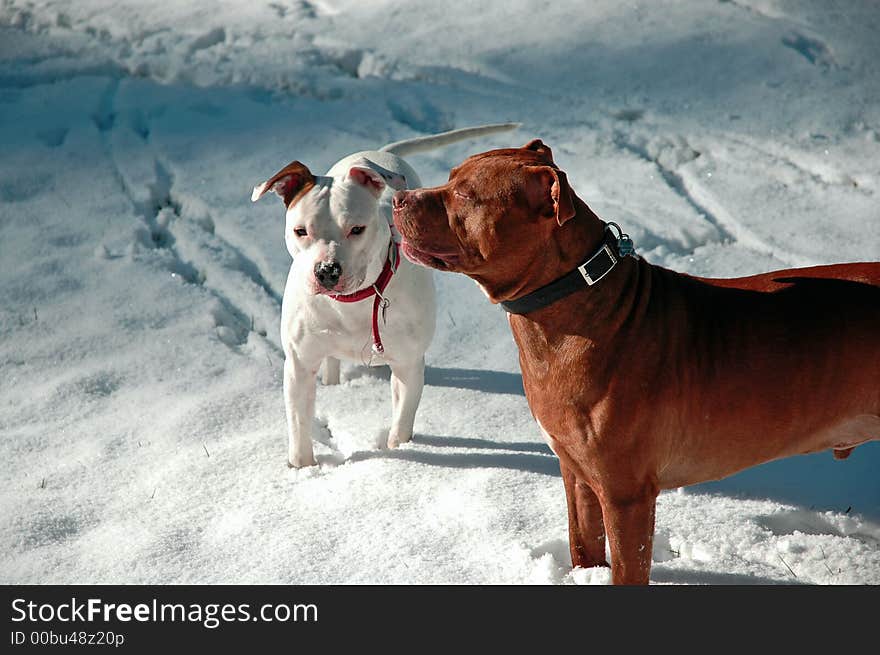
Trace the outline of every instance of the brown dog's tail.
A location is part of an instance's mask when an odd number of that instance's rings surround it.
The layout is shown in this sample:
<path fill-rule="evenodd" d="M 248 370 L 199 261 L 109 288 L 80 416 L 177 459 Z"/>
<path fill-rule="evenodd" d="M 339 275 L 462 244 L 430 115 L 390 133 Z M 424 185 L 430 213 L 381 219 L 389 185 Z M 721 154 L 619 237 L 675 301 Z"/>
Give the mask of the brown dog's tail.
<path fill-rule="evenodd" d="M 388 144 L 378 150 L 399 156 L 403 156 L 439 148 L 457 142 L 482 136 L 512 130 L 520 127 L 521 123 L 512 122 L 462 128 L 432 135 L 412 138 Z"/>

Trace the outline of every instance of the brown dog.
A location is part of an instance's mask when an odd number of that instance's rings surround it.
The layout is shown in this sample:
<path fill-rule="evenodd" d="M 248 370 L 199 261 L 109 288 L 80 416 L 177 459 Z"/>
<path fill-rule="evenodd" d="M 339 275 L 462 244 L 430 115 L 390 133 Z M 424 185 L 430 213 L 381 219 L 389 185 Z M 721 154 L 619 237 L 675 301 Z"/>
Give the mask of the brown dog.
<path fill-rule="evenodd" d="M 673 272 L 622 252 L 625 246 L 569 187 L 565 174 L 555 166 L 550 149 L 536 139 L 523 148 L 497 150 L 473 156 L 451 172 L 447 185 L 397 193 L 394 200 L 394 221 L 404 238 L 403 251 L 411 259 L 433 268 L 465 273 L 479 283 L 492 302 L 505 304 L 520 356 L 524 385 L 530 408 L 559 460 L 568 503 L 570 548 L 573 566 L 605 566 L 605 537 L 609 538 L 614 584 L 649 582 L 656 498 L 660 490 L 722 478 L 750 466 L 783 457 L 829 449 L 842 460 L 860 443 L 880 438 L 880 263 L 847 264 L 780 271 L 739 279 L 703 279 Z"/>

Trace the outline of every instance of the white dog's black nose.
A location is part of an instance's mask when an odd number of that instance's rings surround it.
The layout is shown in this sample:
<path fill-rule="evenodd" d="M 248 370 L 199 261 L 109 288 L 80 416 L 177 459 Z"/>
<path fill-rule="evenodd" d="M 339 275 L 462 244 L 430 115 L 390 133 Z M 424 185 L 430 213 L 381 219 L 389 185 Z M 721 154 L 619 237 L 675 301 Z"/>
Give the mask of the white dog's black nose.
<path fill-rule="evenodd" d="M 317 263 L 314 268 L 315 279 L 324 287 L 329 290 L 332 290 L 338 282 L 342 272 L 340 264 L 335 261 Z"/>

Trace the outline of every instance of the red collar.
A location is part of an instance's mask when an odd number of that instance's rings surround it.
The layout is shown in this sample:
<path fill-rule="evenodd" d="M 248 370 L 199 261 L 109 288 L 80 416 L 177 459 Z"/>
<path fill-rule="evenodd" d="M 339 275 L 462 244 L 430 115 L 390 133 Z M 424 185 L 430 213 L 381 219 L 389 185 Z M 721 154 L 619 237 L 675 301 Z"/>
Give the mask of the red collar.
<path fill-rule="evenodd" d="M 384 349 L 378 329 L 378 316 L 380 305 L 383 310 L 383 323 L 384 321 L 384 311 L 388 305 L 388 301 L 384 298 L 383 294 L 392 277 L 396 271 L 399 263 L 399 245 L 392 239 L 389 246 L 388 256 L 381 272 L 375 282 L 370 286 L 350 294 L 326 294 L 331 298 L 337 301 L 348 303 L 355 302 L 374 297 L 372 317 L 372 329 L 373 351 L 378 354 L 384 354 Z"/>

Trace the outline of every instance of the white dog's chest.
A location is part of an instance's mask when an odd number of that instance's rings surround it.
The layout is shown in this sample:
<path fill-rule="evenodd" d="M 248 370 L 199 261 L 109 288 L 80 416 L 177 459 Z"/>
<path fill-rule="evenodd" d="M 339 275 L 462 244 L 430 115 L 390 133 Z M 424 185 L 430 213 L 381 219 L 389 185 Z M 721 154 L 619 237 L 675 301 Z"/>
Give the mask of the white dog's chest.
<path fill-rule="evenodd" d="M 432 336 L 434 323 L 433 290 L 429 270 L 416 268 L 407 261 L 392 279 L 384 293 L 387 303 L 380 300 L 377 315 L 378 330 L 385 350 L 384 358 L 372 351 L 372 324 L 375 296 L 348 303 L 337 301 L 325 296 L 310 296 L 300 293 L 285 295 L 282 313 L 281 337 L 286 349 L 301 355 L 308 352 L 314 360 L 330 356 L 363 364 L 378 365 L 412 358 L 415 352 L 426 350 Z M 302 288 L 293 280 L 289 280 L 289 287 Z"/>

